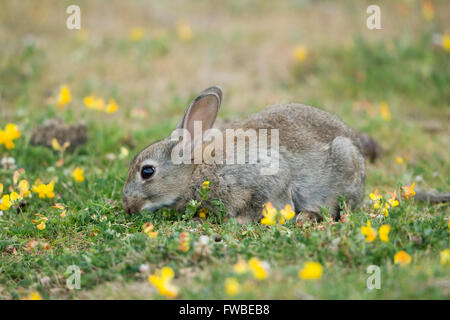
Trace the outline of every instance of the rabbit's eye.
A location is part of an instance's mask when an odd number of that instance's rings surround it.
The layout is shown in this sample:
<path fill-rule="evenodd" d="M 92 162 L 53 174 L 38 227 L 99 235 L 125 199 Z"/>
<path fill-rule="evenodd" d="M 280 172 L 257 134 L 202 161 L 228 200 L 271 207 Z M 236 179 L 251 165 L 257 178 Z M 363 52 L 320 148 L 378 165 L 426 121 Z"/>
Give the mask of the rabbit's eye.
<path fill-rule="evenodd" d="M 155 168 L 152 166 L 146 165 L 148 166 L 143 166 L 141 170 L 141 177 L 145 180 L 149 179 L 155 172 Z"/>

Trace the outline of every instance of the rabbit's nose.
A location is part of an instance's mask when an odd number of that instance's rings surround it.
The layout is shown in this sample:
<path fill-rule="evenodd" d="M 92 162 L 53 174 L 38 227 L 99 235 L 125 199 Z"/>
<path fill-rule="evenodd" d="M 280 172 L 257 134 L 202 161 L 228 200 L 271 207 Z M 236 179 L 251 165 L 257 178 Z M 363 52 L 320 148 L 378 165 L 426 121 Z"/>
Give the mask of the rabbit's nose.
<path fill-rule="evenodd" d="M 127 213 L 131 213 L 131 209 L 128 204 L 129 204 L 129 202 L 126 196 L 125 195 L 122 199 L 122 204 L 123 208 Z"/>

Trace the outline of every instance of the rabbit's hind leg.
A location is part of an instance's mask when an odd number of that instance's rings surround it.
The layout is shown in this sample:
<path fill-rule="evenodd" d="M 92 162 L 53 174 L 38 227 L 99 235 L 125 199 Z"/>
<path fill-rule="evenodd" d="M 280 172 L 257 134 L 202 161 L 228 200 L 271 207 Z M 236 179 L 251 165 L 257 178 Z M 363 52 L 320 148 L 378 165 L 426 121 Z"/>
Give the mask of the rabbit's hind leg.
<path fill-rule="evenodd" d="M 315 202 L 308 203 L 301 193 L 297 185 L 296 189 L 290 189 L 290 199 L 292 199 L 293 205 L 292 207 L 296 214 L 295 218 L 297 223 L 302 223 L 307 221 L 312 222 L 320 222 L 324 220 L 320 212 L 319 206 L 316 205 Z"/>
<path fill-rule="evenodd" d="M 339 196 L 344 195 L 347 203 L 352 207 L 358 205 L 361 201 L 364 193 L 365 173 L 365 166 L 363 157 L 357 148 L 350 139 L 339 136 L 332 141 L 330 147 L 330 158 L 332 165 L 332 177 L 334 181 L 330 194 L 334 195 L 329 207 L 333 209 L 332 214 L 333 218 L 338 219 L 339 211 Z"/>
<path fill-rule="evenodd" d="M 292 197 L 291 187 L 289 186 L 286 190 L 282 192 L 276 197 L 272 199 L 271 200 L 271 201 L 273 205 L 276 209 L 280 210 L 284 208 L 288 205 L 293 209 L 291 210 L 295 210 L 295 208 Z"/>

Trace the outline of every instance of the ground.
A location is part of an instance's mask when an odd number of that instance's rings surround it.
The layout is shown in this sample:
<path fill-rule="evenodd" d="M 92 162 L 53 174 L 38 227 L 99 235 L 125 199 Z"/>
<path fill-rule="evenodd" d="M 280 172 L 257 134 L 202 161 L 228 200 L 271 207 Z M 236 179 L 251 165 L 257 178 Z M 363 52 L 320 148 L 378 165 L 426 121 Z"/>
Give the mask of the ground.
<path fill-rule="evenodd" d="M 54 180 L 54 197 L 48 187 L 43 199 L 35 192 L 2 211 L 0 219 L 0 299 L 18 299 L 33 296 L 48 299 L 151 299 L 176 298 L 375 299 L 448 299 L 450 295 L 448 204 L 423 204 L 400 196 L 414 182 L 416 189 L 450 192 L 449 129 L 450 107 L 450 39 L 450 5 L 449 1 L 380 1 L 382 30 L 367 30 L 366 23 L 368 3 L 361 1 L 252 1 L 76 1 L 81 9 L 81 30 L 66 29 L 67 7 L 74 1 L 9 1 L 3 1 L 0 13 L 0 120 L 1 130 L 9 123 L 17 124 L 20 135 L 12 149 L 0 144 L 0 158 L 14 158 L 16 168 L 0 167 L 3 196 L 19 190 L 18 182 L 25 178 L 32 186 L 39 177 L 46 185 Z M 130 159 L 146 145 L 169 134 L 191 99 L 203 89 L 218 84 L 225 93 L 219 116 L 238 120 L 271 104 L 290 101 L 308 104 L 333 112 L 350 125 L 373 136 L 383 147 L 383 156 L 373 164 L 368 163 L 364 205 L 352 211 L 343 207 L 344 221 L 297 225 L 292 218 L 286 224 L 273 226 L 257 223 L 242 225 L 210 215 L 201 220 L 191 206 L 186 213 L 166 212 L 128 216 L 119 203 Z M 47 119 L 58 117 L 70 124 L 85 120 L 88 130 L 88 142 L 59 158 L 62 152 L 28 144 L 33 130 Z M 377 189 L 385 200 L 394 189 L 400 203 L 383 215 L 368 195 Z M 109 113 L 85 106 L 84 98 L 90 95 L 116 101 L 119 110 Z M 81 269 L 80 290 L 70 290 L 66 284 L 72 264 Z M 380 267 L 380 289 L 367 289 L 368 266 Z M 165 268 L 166 281 L 149 283 L 148 277 L 167 265 L 173 272 Z M 238 273 L 234 265 L 253 258 L 249 272 Z M 70 90 L 71 102 L 57 101 L 63 85 Z M 210 237 L 205 251 L 199 255 L 201 236 Z M 388 239 L 380 238 L 380 226 L 390 225 Z M 299 276 L 308 261 L 320 263 L 312 266 Z M 14 182 L 14 171 L 24 170 Z M 52 208 L 59 202 L 64 209 Z"/>

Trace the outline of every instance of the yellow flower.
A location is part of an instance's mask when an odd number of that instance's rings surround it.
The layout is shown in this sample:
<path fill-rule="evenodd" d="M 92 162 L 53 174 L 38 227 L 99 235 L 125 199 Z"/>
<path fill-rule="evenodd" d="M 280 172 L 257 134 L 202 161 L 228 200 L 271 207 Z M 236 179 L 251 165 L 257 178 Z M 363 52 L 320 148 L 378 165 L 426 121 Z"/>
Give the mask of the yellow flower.
<path fill-rule="evenodd" d="M 12 123 L 8 123 L 5 128 L 5 132 L 6 132 L 9 138 L 9 139 L 14 140 L 19 138 L 20 136 L 20 132 L 18 126 Z"/>
<path fill-rule="evenodd" d="M 185 41 L 190 41 L 193 37 L 193 32 L 190 26 L 190 25 L 183 21 L 179 21 L 177 24 L 177 34 L 180 40 Z"/>
<path fill-rule="evenodd" d="M 0 183 L 0 197 L 2 195 L 4 187 L 2 183 Z"/>
<path fill-rule="evenodd" d="M 59 209 L 59 210 L 63 210 L 64 208 L 64 206 L 60 203 L 56 203 L 56 204 L 52 206 L 52 208 Z"/>
<path fill-rule="evenodd" d="M 271 202 L 269 202 L 264 206 L 263 211 L 263 217 L 260 222 L 263 224 L 270 225 L 274 225 L 277 223 L 281 224 L 285 224 L 286 221 L 291 219 L 295 216 L 295 212 L 293 211 L 291 205 L 287 204 L 284 209 L 283 209 L 278 212 Z"/>
<path fill-rule="evenodd" d="M 145 35 L 145 29 L 141 27 L 135 27 L 130 30 L 129 37 L 132 41 L 138 41 L 142 39 Z"/>
<path fill-rule="evenodd" d="M 301 62 L 307 59 L 308 52 L 306 47 L 302 45 L 299 45 L 295 47 L 293 53 L 293 57 L 295 61 Z"/>
<path fill-rule="evenodd" d="M 60 203 L 56 203 L 52 208 L 58 209 L 62 211 L 60 214 L 60 215 L 63 219 L 66 215 L 66 210 L 64 206 Z"/>
<path fill-rule="evenodd" d="M 387 200 L 389 201 L 388 202 L 391 207 L 395 207 L 399 205 L 399 201 L 397 200 L 396 199 L 396 194 L 395 189 L 393 192 L 389 192 L 387 193 L 391 194 L 391 198 Z"/>
<path fill-rule="evenodd" d="M 190 237 L 188 232 L 183 232 L 180 234 L 179 241 L 179 245 L 178 250 L 185 252 L 189 251 L 190 247 Z"/>
<path fill-rule="evenodd" d="M 381 117 L 386 121 L 391 121 L 392 117 L 390 112 L 388 104 L 385 102 L 381 102 L 379 108 Z"/>
<path fill-rule="evenodd" d="M 239 260 L 234 266 L 233 268 L 234 272 L 238 273 L 239 274 L 245 273 L 248 269 L 248 265 L 247 265 L 246 261 L 242 260 Z"/>
<path fill-rule="evenodd" d="M 381 211 L 386 217 L 390 214 L 388 210 L 390 207 L 394 207 L 399 205 L 399 203 L 396 199 L 396 195 L 395 191 L 391 192 L 387 192 L 392 195 L 390 199 L 389 199 L 385 202 L 382 201 L 383 197 L 378 193 L 378 189 L 375 189 L 375 191 L 369 195 L 369 196 L 374 203 L 373 206 L 376 209 L 381 209 Z"/>
<path fill-rule="evenodd" d="M 389 235 L 390 229 L 390 225 L 382 225 L 379 229 L 378 233 L 379 233 L 380 240 L 384 242 L 388 242 L 389 240 L 388 233 Z"/>
<path fill-rule="evenodd" d="M 148 281 L 155 286 L 159 293 L 169 298 L 175 298 L 178 294 L 178 288 L 171 284 L 171 281 L 174 276 L 174 271 L 169 267 L 165 267 L 159 270 L 154 274 L 148 277 Z"/>
<path fill-rule="evenodd" d="M 269 202 L 264 206 L 263 211 L 263 216 L 265 216 L 261 219 L 261 223 L 263 224 L 270 225 L 275 225 L 276 221 L 277 210 L 274 208 L 271 202 Z"/>
<path fill-rule="evenodd" d="M 49 184 L 40 183 L 39 179 L 38 179 L 35 184 L 34 186 L 33 184 L 32 191 L 35 193 L 37 193 L 39 198 L 45 198 L 45 197 L 49 198 L 53 198 L 55 195 L 53 191 L 54 187 L 54 183 L 53 179 Z"/>
<path fill-rule="evenodd" d="M 374 193 L 370 193 L 369 197 L 374 201 L 380 200 L 382 197 L 382 196 L 378 194 L 378 189 L 375 189 Z"/>
<path fill-rule="evenodd" d="M 92 95 L 84 97 L 83 101 L 86 107 L 90 108 L 94 108 L 93 107 L 95 101 L 95 97 Z"/>
<path fill-rule="evenodd" d="M 5 144 L 6 140 L 6 132 L 4 130 L 0 129 L 0 145 Z"/>
<path fill-rule="evenodd" d="M 446 249 L 440 252 L 440 262 L 442 266 L 450 267 L 450 249 Z"/>
<path fill-rule="evenodd" d="M 375 190 L 376 194 L 370 194 L 371 199 L 375 201 L 374 204 L 374 208 L 376 209 L 380 209 L 381 207 L 381 211 L 386 217 L 389 215 L 389 211 L 390 207 L 395 207 L 399 205 L 399 201 L 396 200 L 396 195 L 395 191 L 387 193 L 391 194 L 391 198 L 386 200 L 388 201 L 384 202 L 381 201 L 382 197 L 381 196 L 377 194 L 378 190 Z"/>
<path fill-rule="evenodd" d="M 153 239 L 157 237 L 158 233 L 158 231 L 153 231 L 154 229 L 154 225 L 148 222 L 145 222 L 143 226 L 143 232 L 147 234 L 149 237 Z"/>
<path fill-rule="evenodd" d="M 21 299 L 24 300 L 43 300 L 42 296 L 36 291 L 34 291 L 30 293 L 27 297 Z"/>
<path fill-rule="evenodd" d="M 414 190 L 415 185 L 415 181 L 411 186 L 403 186 L 403 189 L 402 196 L 407 199 L 410 197 L 408 196 L 414 196 L 416 194 Z"/>
<path fill-rule="evenodd" d="M 51 181 L 50 183 L 46 185 L 46 188 L 45 193 L 48 199 L 49 198 L 53 198 L 55 195 L 53 191 L 54 189 L 54 181 Z"/>
<path fill-rule="evenodd" d="M 103 111 L 104 107 L 104 101 L 102 98 L 98 98 L 93 95 L 89 96 L 88 96 L 83 99 L 85 106 L 88 108 L 100 111 Z"/>
<path fill-rule="evenodd" d="M 13 182 L 14 186 L 16 186 L 18 181 L 19 176 L 25 172 L 26 171 L 22 168 L 20 169 L 19 169 L 15 171 L 14 170 L 13 178 Z"/>
<path fill-rule="evenodd" d="M 397 252 L 394 257 L 394 262 L 395 264 L 399 264 L 402 266 L 409 264 L 411 261 L 411 257 L 408 253 L 403 250 L 398 252 Z"/>
<path fill-rule="evenodd" d="M 267 278 L 268 272 L 265 267 L 263 262 L 256 258 L 251 258 L 248 262 L 249 268 L 255 278 L 256 279 L 261 280 Z"/>
<path fill-rule="evenodd" d="M 299 278 L 307 280 L 317 280 L 321 278 L 323 272 L 323 268 L 320 263 L 308 261 L 305 265 L 303 269 L 299 272 Z"/>
<path fill-rule="evenodd" d="M 446 51 L 450 52 L 450 35 L 448 34 L 444 34 L 442 37 L 442 45 L 445 51 Z"/>
<path fill-rule="evenodd" d="M 385 216 L 387 217 L 389 214 L 389 210 L 388 212 L 389 206 L 389 205 L 386 201 L 382 207 L 381 211 L 384 215 Z"/>
<path fill-rule="evenodd" d="M 431 0 L 423 0 L 422 3 L 422 10 L 423 16 L 426 21 L 430 21 L 433 20 L 434 16 L 434 6 Z"/>
<path fill-rule="evenodd" d="M 283 224 L 284 224 L 286 220 L 290 220 L 291 219 L 295 216 L 295 212 L 293 211 L 291 206 L 287 204 L 284 209 L 280 210 L 280 215 L 281 213 L 282 218 L 281 218 L 283 222 L 280 223 Z"/>
<path fill-rule="evenodd" d="M 12 149 L 16 146 L 15 145 L 13 141 L 14 140 L 18 139 L 20 136 L 20 131 L 17 125 L 10 123 L 8 123 L 3 131 L 0 128 L 0 145 L 5 145 L 6 150 Z"/>
<path fill-rule="evenodd" d="M 404 161 L 403 157 L 399 156 L 397 157 L 396 158 L 396 162 L 401 165 L 405 162 Z"/>
<path fill-rule="evenodd" d="M 48 218 L 39 214 L 35 214 L 37 217 L 37 219 L 30 221 L 34 224 L 36 224 L 37 229 L 42 230 L 46 228 L 46 223 L 48 220 Z"/>
<path fill-rule="evenodd" d="M 4 211 L 8 210 L 11 206 L 12 204 L 10 200 L 10 196 L 8 195 L 3 195 L 1 199 L 0 206 L 0 211 Z"/>
<path fill-rule="evenodd" d="M 226 278 L 225 281 L 225 290 L 226 294 L 230 296 L 234 296 L 239 293 L 240 289 L 240 285 L 237 280 L 236 278 Z"/>
<path fill-rule="evenodd" d="M 29 185 L 28 181 L 23 179 L 23 180 L 20 181 L 18 185 L 18 188 L 20 192 L 20 196 L 23 197 L 21 198 L 29 196 L 31 193 L 30 189 L 30 185 Z"/>
<path fill-rule="evenodd" d="M 53 138 L 51 142 L 52 148 L 56 151 L 65 151 L 70 145 L 70 143 L 71 142 L 67 141 L 61 146 L 56 138 Z"/>
<path fill-rule="evenodd" d="M 12 192 L 10 195 L 10 201 L 13 202 L 18 201 L 16 200 L 20 199 L 20 195 L 16 192 Z"/>
<path fill-rule="evenodd" d="M 35 226 L 40 230 L 41 230 L 45 229 L 46 225 L 46 224 L 43 220 L 42 222 Z"/>
<path fill-rule="evenodd" d="M 62 109 L 67 104 L 71 102 L 71 94 L 69 88 L 65 85 L 63 85 L 60 90 L 57 100 L 57 104 L 58 108 Z"/>
<path fill-rule="evenodd" d="M 126 159 L 124 158 L 128 157 L 129 153 L 129 150 L 127 148 L 123 147 L 120 148 L 119 158 L 122 159 Z"/>
<path fill-rule="evenodd" d="M 199 210 L 199 217 L 204 220 L 206 219 L 206 215 L 208 214 L 208 209 L 206 208 L 202 208 L 200 209 Z"/>
<path fill-rule="evenodd" d="M 208 181 L 205 181 L 203 182 L 201 187 L 203 188 L 201 189 L 205 189 L 209 188 L 210 182 L 211 181 L 206 180 Z"/>
<path fill-rule="evenodd" d="M 375 189 L 374 192 L 369 194 L 369 196 L 374 203 L 374 207 L 375 209 L 379 209 L 380 208 L 380 204 L 382 197 L 378 192 L 378 189 Z"/>
<path fill-rule="evenodd" d="M 375 240 L 377 234 L 375 229 L 371 228 L 371 223 L 369 219 L 366 226 L 361 226 L 360 231 L 361 229 L 361 233 L 366 236 L 365 242 L 371 242 Z"/>
<path fill-rule="evenodd" d="M 105 112 L 110 114 L 113 113 L 117 112 L 117 111 L 119 107 L 115 100 L 114 99 L 110 99 L 108 104 L 105 109 Z"/>
<path fill-rule="evenodd" d="M 84 169 L 83 169 L 76 167 L 72 172 L 73 177 L 76 182 L 83 182 L 85 180 L 84 175 Z"/>

